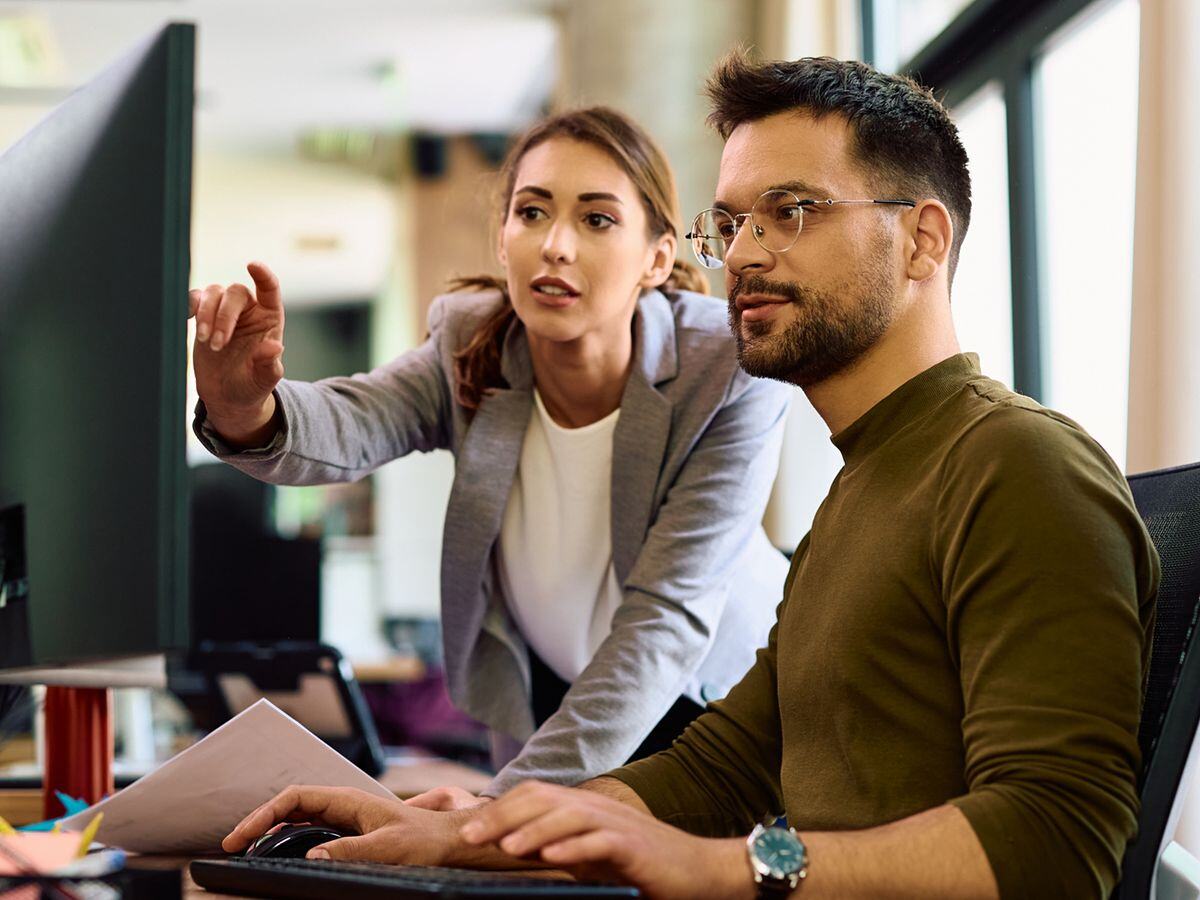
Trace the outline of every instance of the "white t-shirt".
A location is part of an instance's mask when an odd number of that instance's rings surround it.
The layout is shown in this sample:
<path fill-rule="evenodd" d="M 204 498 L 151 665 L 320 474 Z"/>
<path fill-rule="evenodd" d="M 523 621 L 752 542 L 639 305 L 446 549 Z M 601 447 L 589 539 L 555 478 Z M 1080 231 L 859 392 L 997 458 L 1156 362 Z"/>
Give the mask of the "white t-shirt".
<path fill-rule="evenodd" d="M 620 409 L 582 428 L 565 428 L 554 422 L 534 389 L 534 408 L 525 434 L 521 454 L 503 518 L 499 539 L 499 574 L 510 611 L 530 648 L 560 677 L 571 683 L 580 673 L 611 630 L 612 617 L 623 596 L 612 565 L 611 526 L 611 481 L 613 436 Z"/>

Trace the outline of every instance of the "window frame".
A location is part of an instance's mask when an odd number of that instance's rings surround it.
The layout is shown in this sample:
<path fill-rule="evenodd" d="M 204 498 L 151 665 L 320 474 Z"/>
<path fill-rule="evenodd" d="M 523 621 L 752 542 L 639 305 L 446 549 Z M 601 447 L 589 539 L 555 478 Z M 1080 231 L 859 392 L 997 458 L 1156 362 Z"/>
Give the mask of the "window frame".
<path fill-rule="evenodd" d="M 1039 401 L 1043 399 L 1043 374 L 1039 256 L 1038 179 L 1034 69 L 1049 39 L 1064 25 L 1085 9 L 1104 0 L 974 0 L 912 57 L 900 63 L 897 70 L 931 88 L 947 107 L 954 107 L 991 80 L 1001 84 L 1006 109 L 1011 267 L 1014 389 Z M 883 47 L 893 33 L 898 0 L 861 0 L 862 59 L 878 66 Z"/>

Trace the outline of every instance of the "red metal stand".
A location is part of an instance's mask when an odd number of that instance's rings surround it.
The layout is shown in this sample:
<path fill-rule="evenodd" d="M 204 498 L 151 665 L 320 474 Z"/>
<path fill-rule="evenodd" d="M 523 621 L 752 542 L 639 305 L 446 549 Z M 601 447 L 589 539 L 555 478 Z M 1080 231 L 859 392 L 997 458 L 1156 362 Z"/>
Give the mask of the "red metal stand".
<path fill-rule="evenodd" d="M 113 768 L 114 746 L 111 688 L 78 688 L 47 686 L 44 707 L 45 729 L 45 768 L 43 796 L 45 819 L 60 817 L 66 812 L 54 792 L 60 791 L 93 804 L 114 791 Z"/>

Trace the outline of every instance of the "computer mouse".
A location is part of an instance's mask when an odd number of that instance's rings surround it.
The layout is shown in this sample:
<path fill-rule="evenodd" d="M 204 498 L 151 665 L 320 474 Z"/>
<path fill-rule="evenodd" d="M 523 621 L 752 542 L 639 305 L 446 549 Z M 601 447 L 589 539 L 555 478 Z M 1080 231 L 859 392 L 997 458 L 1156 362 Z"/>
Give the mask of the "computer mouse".
<path fill-rule="evenodd" d="M 300 825 L 286 825 L 259 838 L 247 849 L 244 855 L 248 858 L 257 858 L 262 857 L 300 859 L 305 858 L 308 851 L 317 846 L 347 836 L 347 833 L 322 825 L 302 824 Z"/>

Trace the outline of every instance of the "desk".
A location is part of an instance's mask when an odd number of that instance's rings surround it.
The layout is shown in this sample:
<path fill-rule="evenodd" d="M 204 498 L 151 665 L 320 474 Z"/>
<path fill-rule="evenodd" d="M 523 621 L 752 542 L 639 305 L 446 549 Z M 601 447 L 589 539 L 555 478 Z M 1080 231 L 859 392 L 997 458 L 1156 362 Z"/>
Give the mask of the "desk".
<path fill-rule="evenodd" d="M 0 815 L 11 824 L 19 826 L 36 822 L 42 819 L 43 804 L 42 791 L 38 789 L 17 788 L 0 790 Z"/>
<path fill-rule="evenodd" d="M 187 869 L 192 857 L 170 856 L 131 856 L 127 861 L 127 867 L 141 869 L 176 869 L 181 871 L 183 880 L 183 898 L 207 898 L 207 900 L 220 900 L 231 895 L 211 893 L 199 888 L 191 879 Z"/>
<path fill-rule="evenodd" d="M 383 662 L 375 663 L 357 663 L 352 666 L 355 678 L 360 684 L 369 683 L 409 683 L 418 681 L 426 675 L 426 669 L 422 661 L 415 657 L 399 656 Z"/>
<path fill-rule="evenodd" d="M 474 793 L 481 791 L 491 780 L 491 776 L 479 770 L 453 761 L 431 757 L 389 766 L 378 780 L 400 798 L 407 798 L 439 786 L 457 786 Z M 0 815 L 14 826 L 28 824 L 42 819 L 42 791 L 37 789 L 0 790 Z"/>
<path fill-rule="evenodd" d="M 449 760 L 431 757 L 427 759 L 418 759 L 399 764 L 390 764 L 378 780 L 384 786 L 403 800 L 440 786 L 456 786 L 478 795 L 491 781 L 492 776 L 480 770 Z"/>

